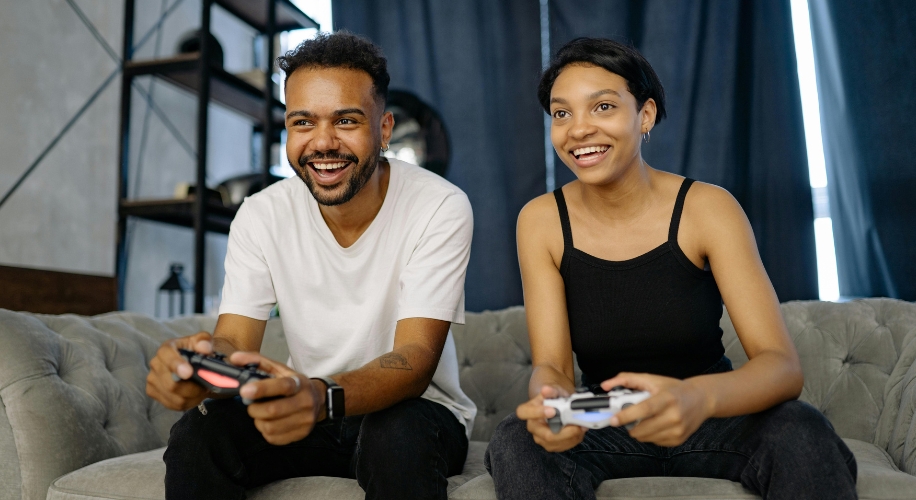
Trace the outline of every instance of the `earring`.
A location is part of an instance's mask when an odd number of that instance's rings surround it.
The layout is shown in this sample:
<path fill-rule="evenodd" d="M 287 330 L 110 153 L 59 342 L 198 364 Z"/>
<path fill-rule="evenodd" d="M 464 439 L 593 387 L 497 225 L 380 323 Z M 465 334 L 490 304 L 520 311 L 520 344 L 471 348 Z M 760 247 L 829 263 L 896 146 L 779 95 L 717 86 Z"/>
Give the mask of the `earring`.
<path fill-rule="evenodd" d="M 643 136 L 644 142 L 644 143 L 648 144 L 650 141 L 650 131 L 646 131 Z"/>
<path fill-rule="evenodd" d="M 386 144 L 387 145 L 383 145 L 382 149 L 381 147 L 381 152 L 384 153 L 388 151 L 389 150 L 389 146 Z"/>

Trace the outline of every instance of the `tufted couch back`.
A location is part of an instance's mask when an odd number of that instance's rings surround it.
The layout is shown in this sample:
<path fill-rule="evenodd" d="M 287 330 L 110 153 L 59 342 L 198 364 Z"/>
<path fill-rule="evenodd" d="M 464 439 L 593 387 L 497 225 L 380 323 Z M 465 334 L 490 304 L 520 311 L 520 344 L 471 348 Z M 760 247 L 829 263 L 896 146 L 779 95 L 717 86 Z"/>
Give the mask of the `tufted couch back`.
<path fill-rule="evenodd" d="M 170 427 L 179 415 L 146 398 L 144 387 L 149 361 L 162 341 L 202 330 L 212 331 L 215 319 L 198 316 L 163 322 L 132 313 L 115 313 L 94 317 L 32 315 L 0 310 L 0 486 L 0 499 L 43 499 L 53 478 L 101 460 L 165 446 Z M 793 302 L 782 305 L 783 313 L 800 354 L 806 379 L 802 397 L 825 413 L 841 436 L 872 442 L 887 451 L 902 470 L 916 475 L 916 341 L 916 304 L 887 299 L 870 299 L 851 303 Z M 487 441 L 498 422 L 526 398 L 531 361 L 523 307 L 467 314 L 467 324 L 453 326 L 462 386 L 479 408 L 472 439 Z M 287 352 L 280 321 L 270 321 L 262 350 L 270 358 L 286 360 Z M 747 361 L 727 314 L 722 321 L 726 351 L 737 367 Z"/>

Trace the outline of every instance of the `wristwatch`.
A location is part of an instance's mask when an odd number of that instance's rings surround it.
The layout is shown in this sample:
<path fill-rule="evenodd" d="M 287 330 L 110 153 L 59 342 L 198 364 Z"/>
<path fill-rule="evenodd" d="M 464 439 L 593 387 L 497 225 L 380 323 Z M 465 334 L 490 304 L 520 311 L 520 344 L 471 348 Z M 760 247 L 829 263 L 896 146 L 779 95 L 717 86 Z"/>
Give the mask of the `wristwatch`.
<path fill-rule="evenodd" d="M 311 377 L 314 379 L 321 380 L 326 386 L 326 418 L 329 420 L 337 420 L 342 419 L 345 415 L 345 408 L 344 389 L 332 379 L 328 377 Z"/>

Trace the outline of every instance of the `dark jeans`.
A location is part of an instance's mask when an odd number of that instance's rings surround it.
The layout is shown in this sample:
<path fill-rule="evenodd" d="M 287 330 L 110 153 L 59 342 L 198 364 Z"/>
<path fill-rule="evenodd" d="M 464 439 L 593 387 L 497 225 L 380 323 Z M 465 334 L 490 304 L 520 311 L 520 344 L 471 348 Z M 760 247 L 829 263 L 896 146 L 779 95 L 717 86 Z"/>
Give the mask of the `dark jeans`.
<path fill-rule="evenodd" d="M 857 467 L 853 454 L 834 431 L 828 420 L 815 408 L 804 402 L 788 401 L 763 412 L 737 417 L 707 419 L 683 445 L 671 448 L 638 442 L 624 429 L 611 427 L 588 431 L 582 443 L 564 453 L 551 453 L 535 443 L 524 422 L 513 414 L 504 419 L 496 429 L 486 452 L 485 465 L 493 478 L 498 499 L 595 499 L 594 489 L 604 480 L 633 477 L 660 476 L 720 478 L 738 482 L 767 499 L 857 499 L 855 487 Z M 730 362 L 724 357 L 708 373 L 731 370 Z"/>
<path fill-rule="evenodd" d="M 164 459 L 166 466 L 166 499 L 200 499 L 204 498 L 243 499 L 247 489 L 282 479 L 309 476 L 330 476 L 356 479 L 365 492 L 367 499 L 447 499 L 447 477 L 461 472 L 467 455 L 468 443 L 464 427 L 448 409 L 437 403 L 418 398 L 404 401 L 384 410 L 363 416 L 347 417 L 339 422 L 322 421 L 304 440 L 277 447 L 266 442 L 247 413 L 246 408 L 238 399 L 211 400 L 206 403 L 207 415 L 203 415 L 195 408 L 187 411 L 173 427 Z"/>

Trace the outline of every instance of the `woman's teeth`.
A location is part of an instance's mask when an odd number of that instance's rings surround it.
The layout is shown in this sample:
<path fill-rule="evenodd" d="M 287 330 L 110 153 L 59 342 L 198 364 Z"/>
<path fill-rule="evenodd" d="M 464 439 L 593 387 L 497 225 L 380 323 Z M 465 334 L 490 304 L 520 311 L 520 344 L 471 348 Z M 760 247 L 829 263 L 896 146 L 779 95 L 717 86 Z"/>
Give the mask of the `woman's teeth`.
<path fill-rule="evenodd" d="M 578 160 L 581 156 L 596 153 L 601 154 L 608 150 L 610 146 L 593 146 L 580 148 L 573 150 L 573 154 Z"/>

